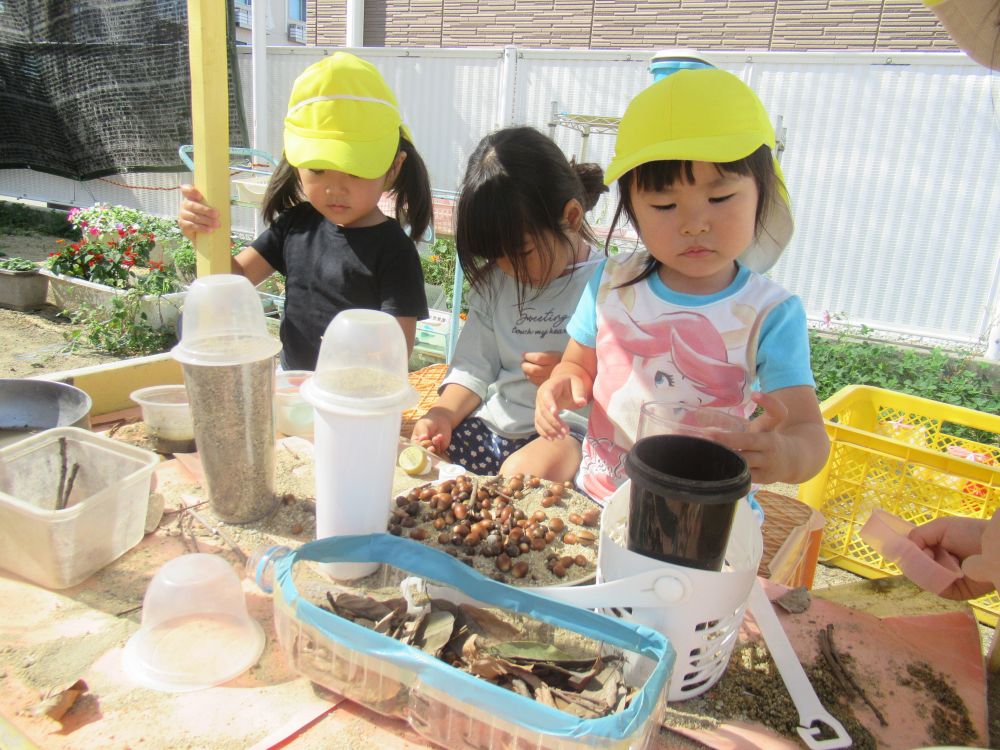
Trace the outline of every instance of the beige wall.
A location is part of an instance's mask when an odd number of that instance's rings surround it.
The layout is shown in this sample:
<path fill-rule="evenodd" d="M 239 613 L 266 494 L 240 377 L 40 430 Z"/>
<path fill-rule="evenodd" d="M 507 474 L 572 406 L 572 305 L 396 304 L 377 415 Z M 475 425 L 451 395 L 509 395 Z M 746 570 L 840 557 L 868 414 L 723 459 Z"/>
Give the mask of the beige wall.
<path fill-rule="evenodd" d="M 480 0 L 365 0 L 365 46 L 410 47 L 494 47 L 509 44 L 532 48 L 645 49 L 679 46 L 706 50 L 848 50 L 875 51 L 952 50 L 956 49 L 933 15 L 914 0 Z M 321 45 L 343 44 L 345 29 L 345 0 L 309 0 L 309 43 Z"/>

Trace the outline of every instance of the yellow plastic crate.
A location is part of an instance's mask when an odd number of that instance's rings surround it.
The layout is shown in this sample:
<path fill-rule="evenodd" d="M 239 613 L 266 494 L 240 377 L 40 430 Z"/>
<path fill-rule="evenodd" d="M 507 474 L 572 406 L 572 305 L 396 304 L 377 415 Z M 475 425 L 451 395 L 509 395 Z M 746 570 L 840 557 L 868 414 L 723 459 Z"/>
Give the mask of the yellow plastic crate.
<path fill-rule="evenodd" d="M 942 516 L 990 518 L 1000 505 L 1000 417 L 875 387 L 850 385 L 820 404 L 831 443 L 831 454 L 822 472 L 800 487 L 799 499 L 820 511 L 826 520 L 819 553 L 821 560 L 869 579 L 899 574 L 899 570 L 861 540 L 859 532 L 874 508 L 880 508 L 918 525 Z M 995 627 L 1000 616 L 1000 597 L 995 593 L 972 602 L 979 621 Z M 994 438 L 982 443 L 954 436 L 955 424 L 991 433 Z"/>

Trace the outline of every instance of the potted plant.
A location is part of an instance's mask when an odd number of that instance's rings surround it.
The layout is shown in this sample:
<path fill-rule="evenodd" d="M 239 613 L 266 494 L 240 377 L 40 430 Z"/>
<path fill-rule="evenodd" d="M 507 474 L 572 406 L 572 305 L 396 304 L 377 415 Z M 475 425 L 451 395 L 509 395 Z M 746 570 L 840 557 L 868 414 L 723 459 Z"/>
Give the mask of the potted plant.
<path fill-rule="evenodd" d="M 71 314 L 85 308 L 113 310 L 112 299 L 139 287 L 141 294 L 139 312 L 143 320 L 155 329 L 172 328 L 176 321 L 184 294 L 175 275 L 163 262 L 149 259 L 158 241 L 150 227 L 162 228 L 164 222 L 133 209 L 105 204 L 98 204 L 88 209 L 71 211 L 68 219 L 81 233 L 80 240 L 70 243 L 57 239 L 61 247 L 49 256 L 46 269 L 41 272 L 48 277 L 55 305 Z"/>
<path fill-rule="evenodd" d="M 40 274 L 38 266 L 32 262 L 18 257 L 0 258 L 0 307 L 23 311 L 37 309 L 45 304 L 48 290 L 48 278 Z"/>

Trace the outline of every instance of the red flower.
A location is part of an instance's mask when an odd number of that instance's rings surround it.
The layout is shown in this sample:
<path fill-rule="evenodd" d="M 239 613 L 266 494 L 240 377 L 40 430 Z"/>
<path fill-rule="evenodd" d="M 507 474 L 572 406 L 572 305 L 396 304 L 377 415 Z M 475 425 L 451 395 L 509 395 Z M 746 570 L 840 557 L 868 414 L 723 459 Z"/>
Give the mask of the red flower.
<path fill-rule="evenodd" d="M 149 261 L 148 265 L 152 270 L 162 271 L 164 268 L 164 264 L 161 262 L 153 261 Z"/>

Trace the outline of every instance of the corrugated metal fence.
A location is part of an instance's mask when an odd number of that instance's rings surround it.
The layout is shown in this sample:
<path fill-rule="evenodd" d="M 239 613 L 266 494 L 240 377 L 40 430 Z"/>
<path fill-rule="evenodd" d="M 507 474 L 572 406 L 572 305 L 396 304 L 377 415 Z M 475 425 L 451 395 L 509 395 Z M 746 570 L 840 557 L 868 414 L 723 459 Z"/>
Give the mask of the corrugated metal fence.
<path fill-rule="evenodd" d="M 811 318 L 831 316 L 873 328 L 984 346 L 1000 335 L 996 322 L 1000 312 L 1000 157 L 997 122 L 1000 114 L 1000 80 L 959 54 L 775 53 L 712 54 L 712 61 L 748 81 L 787 130 L 782 165 L 793 202 L 798 231 L 772 277 L 802 297 Z M 356 51 L 380 67 L 397 97 L 438 190 L 455 190 L 469 153 L 482 135 L 504 124 L 531 124 L 548 133 L 552 112 L 620 116 L 630 98 L 649 83 L 648 55 L 590 51 L 389 49 L 367 48 Z M 0 194 L 84 206 L 99 200 L 132 205 L 160 215 L 174 215 L 178 199 L 176 186 L 189 175 L 132 174 L 83 184 L 24 170 L 0 170 Z M 267 152 L 280 151 L 283 112 L 294 76 L 331 49 L 273 47 L 268 50 L 268 105 L 262 114 L 267 127 Z M 587 140 L 587 159 L 606 165 L 611 158 L 613 135 L 591 135 Z M 557 126 L 553 136 L 568 154 L 579 154 L 584 141 L 578 132 Z M 254 217 L 249 209 L 234 209 L 233 228 L 252 234 Z M 248 52 L 240 60 L 248 114 L 253 112 Z M 595 223 L 607 223 L 610 212 L 607 199 L 594 212 Z M 996 358 L 999 342 L 989 352 Z"/>

